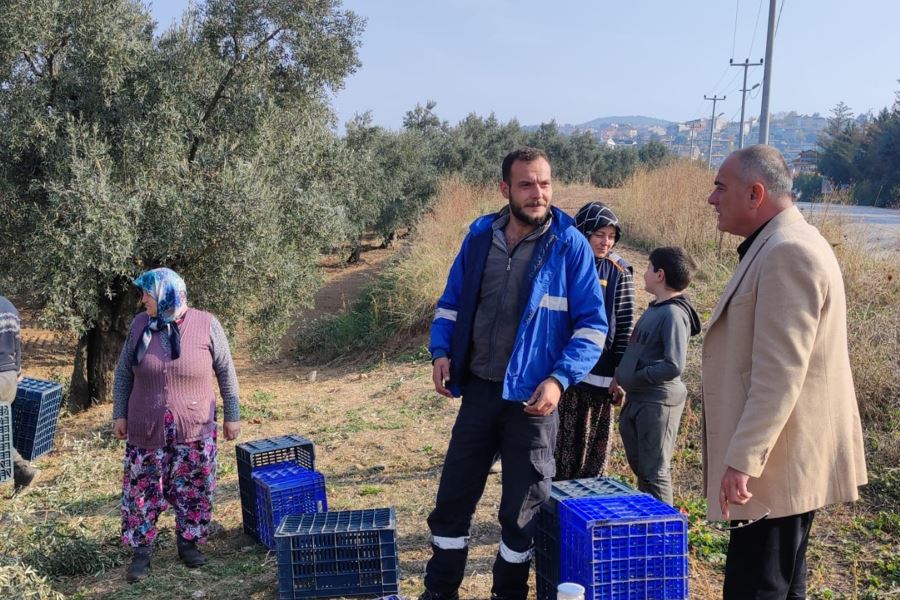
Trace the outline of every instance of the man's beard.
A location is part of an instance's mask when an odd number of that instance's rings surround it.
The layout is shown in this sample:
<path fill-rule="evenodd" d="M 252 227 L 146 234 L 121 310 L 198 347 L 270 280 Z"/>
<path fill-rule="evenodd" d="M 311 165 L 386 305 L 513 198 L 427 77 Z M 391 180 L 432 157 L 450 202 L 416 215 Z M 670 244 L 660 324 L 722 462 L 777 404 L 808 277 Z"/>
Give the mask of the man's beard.
<path fill-rule="evenodd" d="M 533 217 L 524 212 L 520 207 L 509 201 L 510 213 L 520 221 L 529 225 L 539 227 L 543 226 L 548 221 L 550 214 L 549 205 L 543 216 L 539 217 Z"/>

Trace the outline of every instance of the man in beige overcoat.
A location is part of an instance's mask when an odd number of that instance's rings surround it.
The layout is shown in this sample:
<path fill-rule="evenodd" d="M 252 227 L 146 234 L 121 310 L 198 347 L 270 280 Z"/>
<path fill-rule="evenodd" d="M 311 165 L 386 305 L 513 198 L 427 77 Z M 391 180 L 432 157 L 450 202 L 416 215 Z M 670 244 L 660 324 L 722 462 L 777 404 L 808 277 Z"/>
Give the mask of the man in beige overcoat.
<path fill-rule="evenodd" d="M 793 205 L 791 173 L 779 151 L 767 146 L 754 146 L 732 153 L 720 167 L 708 202 L 716 208 L 719 230 L 746 238 L 738 248 L 740 261 L 708 323 L 703 348 L 703 465 L 709 520 L 731 519 L 733 526 L 745 524 L 731 531 L 726 566 L 724 593 L 725 600 L 806 598 L 806 548 L 815 510 L 831 504 L 856 500 L 866 477 L 862 432 L 848 355 L 845 292 L 840 268 L 830 245 Z"/>

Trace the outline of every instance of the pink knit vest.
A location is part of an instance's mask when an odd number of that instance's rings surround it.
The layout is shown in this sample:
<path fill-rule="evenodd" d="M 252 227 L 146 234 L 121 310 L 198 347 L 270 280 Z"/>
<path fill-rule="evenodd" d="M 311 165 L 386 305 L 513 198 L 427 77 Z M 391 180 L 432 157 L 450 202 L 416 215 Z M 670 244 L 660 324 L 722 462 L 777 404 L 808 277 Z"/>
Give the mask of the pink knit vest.
<path fill-rule="evenodd" d="M 179 326 L 181 337 L 181 356 L 174 361 L 160 341 L 162 332 L 153 332 L 149 347 L 141 363 L 132 367 L 134 379 L 128 406 L 128 442 L 137 447 L 152 449 L 165 446 L 164 420 L 165 410 L 169 409 L 174 416 L 177 443 L 196 441 L 212 434 L 216 428 L 216 399 L 212 384 L 213 371 L 210 335 L 211 314 L 190 308 Z M 134 318 L 131 334 L 132 345 L 130 349 L 132 355 L 150 317 L 144 312 Z"/>

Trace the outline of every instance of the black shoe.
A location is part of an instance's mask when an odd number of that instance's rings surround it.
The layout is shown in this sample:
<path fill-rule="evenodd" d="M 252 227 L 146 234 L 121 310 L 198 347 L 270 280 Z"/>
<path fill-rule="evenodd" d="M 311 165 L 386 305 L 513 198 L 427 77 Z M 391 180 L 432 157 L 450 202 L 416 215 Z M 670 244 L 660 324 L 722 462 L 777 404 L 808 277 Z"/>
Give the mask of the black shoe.
<path fill-rule="evenodd" d="M 440 594 L 430 591 L 426 589 L 423 594 L 419 596 L 418 600 L 459 600 L 459 595 L 457 591 L 456 591 L 451 594 Z"/>
<path fill-rule="evenodd" d="M 149 570 L 152 551 L 152 547 L 135 547 L 133 550 L 133 557 L 126 571 L 126 580 L 130 583 L 134 583 L 146 579 L 149 575 Z"/>
<path fill-rule="evenodd" d="M 40 471 L 34 467 L 30 465 L 23 466 L 15 465 L 14 472 L 14 494 L 18 494 L 22 492 L 32 484 L 36 480 L 39 475 Z"/>
<path fill-rule="evenodd" d="M 188 568 L 197 568 L 203 566 L 206 561 L 205 556 L 198 548 L 195 540 L 187 540 L 178 535 L 177 542 L 178 555 Z"/>

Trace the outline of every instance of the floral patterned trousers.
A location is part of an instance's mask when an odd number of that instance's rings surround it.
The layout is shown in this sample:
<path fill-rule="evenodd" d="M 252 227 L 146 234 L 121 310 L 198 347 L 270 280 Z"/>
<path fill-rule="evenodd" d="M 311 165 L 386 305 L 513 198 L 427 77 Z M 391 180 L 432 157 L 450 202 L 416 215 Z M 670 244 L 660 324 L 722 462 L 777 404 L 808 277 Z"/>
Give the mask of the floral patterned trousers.
<path fill-rule="evenodd" d="M 216 484 L 217 448 L 215 431 L 206 439 L 185 443 L 176 443 L 176 433 L 173 414 L 167 410 L 165 416 L 165 446 L 157 449 L 142 449 L 127 443 L 124 464 L 123 488 L 121 506 L 123 544 L 133 547 L 152 546 L 157 536 L 157 518 L 171 505 L 175 512 L 176 532 L 185 539 L 205 542 L 208 535 L 212 508 L 212 497 Z"/>

